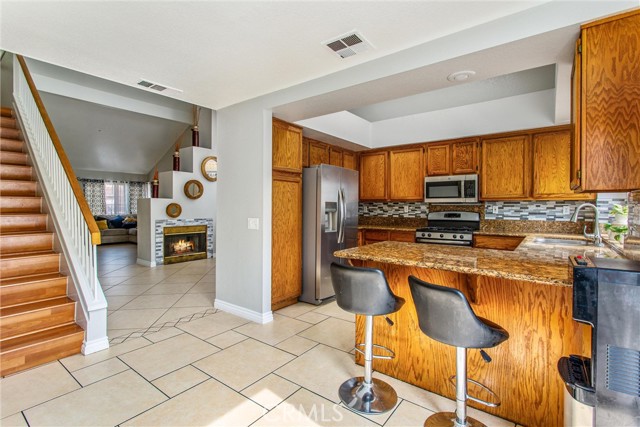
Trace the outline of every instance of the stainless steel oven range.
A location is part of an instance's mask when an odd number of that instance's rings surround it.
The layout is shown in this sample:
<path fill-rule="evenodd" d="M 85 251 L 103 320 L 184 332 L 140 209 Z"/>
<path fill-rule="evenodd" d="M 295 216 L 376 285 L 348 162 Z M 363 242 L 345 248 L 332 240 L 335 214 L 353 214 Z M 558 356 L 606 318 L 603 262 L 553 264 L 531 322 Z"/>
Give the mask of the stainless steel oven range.
<path fill-rule="evenodd" d="M 428 214 L 428 227 L 416 229 L 416 243 L 422 243 L 443 244 L 463 246 L 471 246 L 473 233 L 480 228 L 480 213 L 471 212 L 444 211 L 446 212 L 432 212 Z"/>

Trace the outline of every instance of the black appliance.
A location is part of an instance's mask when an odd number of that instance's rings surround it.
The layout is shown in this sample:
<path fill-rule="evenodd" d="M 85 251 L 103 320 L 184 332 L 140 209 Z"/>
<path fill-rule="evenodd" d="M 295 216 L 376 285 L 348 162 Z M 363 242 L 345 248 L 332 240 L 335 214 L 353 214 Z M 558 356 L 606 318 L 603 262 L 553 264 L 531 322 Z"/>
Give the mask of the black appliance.
<path fill-rule="evenodd" d="M 574 256 L 569 258 L 570 272 L 573 276 L 573 319 L 592 326 L 592 353 L 590 358 L 573 355 L 560 360 L 558 365 L 560 374 L 575 398 L 594 407 L 593 423 L 597 426 L 640 426 L 640 262 L 620 259 L 594 258 Z"/>
<path fill-rule="evenodd" d="M 430 212 L 428 215 L 428 227 L 416 229 L 416 243 L 422 243 L 445 244 L 463 246 L 471 246 L 472 242 L 473 232 L 480 228 L 480 214 L 473 212 L 463 212 L 448 211 L 444 212 Z"/>

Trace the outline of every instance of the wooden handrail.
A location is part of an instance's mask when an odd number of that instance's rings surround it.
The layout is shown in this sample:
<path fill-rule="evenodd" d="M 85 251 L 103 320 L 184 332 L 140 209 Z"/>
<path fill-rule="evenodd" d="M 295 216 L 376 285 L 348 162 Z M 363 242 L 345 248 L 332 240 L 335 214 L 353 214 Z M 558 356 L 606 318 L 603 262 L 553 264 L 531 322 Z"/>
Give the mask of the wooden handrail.
<path fill-rule="evenodd" d="M 16 55 L 21 67 L 31 92 L 59 158 L 70 184 L 75 197 L 91 235 L 91 241 L 93 245 L 99 245 L 101 242 L 101 234 L 78 182 L 77 178 L 73 170 L 52 123 L 29 71 L 25 59 L 20 55 Z"/>

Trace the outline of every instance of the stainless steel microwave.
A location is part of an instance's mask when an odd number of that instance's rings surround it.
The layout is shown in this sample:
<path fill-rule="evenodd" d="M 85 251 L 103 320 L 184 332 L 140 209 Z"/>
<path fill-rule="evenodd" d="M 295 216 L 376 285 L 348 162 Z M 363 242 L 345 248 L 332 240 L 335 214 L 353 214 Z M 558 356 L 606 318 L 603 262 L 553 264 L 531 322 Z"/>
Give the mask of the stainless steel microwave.
<path fill-rule="evenodd" d="M 442 176 L 426 177 L 424 187 L 424 201 L 428 203 L 474 203 L 478 202 L 478 174 L 462 175 Z"/>

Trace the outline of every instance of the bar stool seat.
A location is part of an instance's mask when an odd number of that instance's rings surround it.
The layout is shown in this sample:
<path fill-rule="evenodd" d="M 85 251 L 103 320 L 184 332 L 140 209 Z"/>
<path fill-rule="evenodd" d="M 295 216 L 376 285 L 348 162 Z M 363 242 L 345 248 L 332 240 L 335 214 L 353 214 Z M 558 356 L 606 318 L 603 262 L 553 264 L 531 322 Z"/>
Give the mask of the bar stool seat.
<path fill-rule="evenodd" d="M 394 389 L 384 381 L 372 378 L 372 359 L 392 359 L 395 355 L 392 350 L 373 344 L 373 317 L 397 312 L 403 305 L 405 300 L 393 294 L 382 271 L 377 269 L 355 267 L 332 263 L 331 268 L 332 283 L 336 296 L 336 301 L 339 307 L 348 312 L 365 316 L 365 342 L 354 349 L 364 355 L 364 377 L 353 377 L 343 383 L 338 390 L 341 401 L 350 409 L 361 414 L 379 414 L 391 410 L 397 404 L 397 395 Z M 373 355 L 373 347 L 386 351 L 388 355 Z M 387 318 L 388 322 L 392 325 L 391 320 Z M 361 351 L 360 346 L 365 347 Z"/>
<path fill-rule="evenodd" d="M 467 386 L 466 357 L 468 348 L 480 349 L 495 347 L 509 338 L 508 332 L 498 325 L 486 319 L 476 316 L 463 293 L 457 289 L 433 284 L 421 280 L 409 275 L 409 283 L 416 310 L 421 331 L 426 335 L 435 340 L 448 345 L 456 347 L 456 375 L 451 377 L 450 382 L 455 377 L 456 397 L 456 412 L 442 412 L 434 414 L 425 421 L 425 426 L 457 426 L 487 427 L 482 423 L 466 415 L 466 405 L 467 399 L 493 407 L 498 406 L 500 402 L 489 402 L 467 395 Z M 473 380 L 469 380 L 494 395 L 493 391 Z M 484 352 L 483 357 L 488 357 Z"/>

